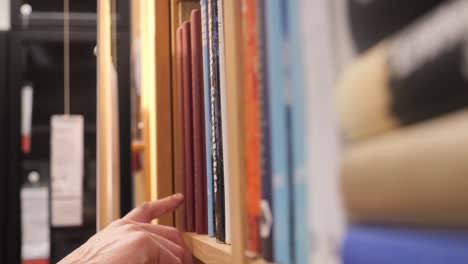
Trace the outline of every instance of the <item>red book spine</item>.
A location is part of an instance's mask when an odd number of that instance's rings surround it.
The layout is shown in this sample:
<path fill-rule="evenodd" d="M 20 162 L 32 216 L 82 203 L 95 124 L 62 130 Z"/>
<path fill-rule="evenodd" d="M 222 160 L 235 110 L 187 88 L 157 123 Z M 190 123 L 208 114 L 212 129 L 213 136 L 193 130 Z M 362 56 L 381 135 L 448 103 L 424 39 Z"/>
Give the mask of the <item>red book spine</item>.
<path fill-rule="evenodd" d="M 186 182 L 185 189 L 186 187 L 186 196 L 185 202 L 187 207 L 186 218 L 186 227 L 188 232 L 195 232 L 194 219 L 194 184 L 193 161 L 193 126 L 192 122 L 193 118 L 192 111 L 192 86 L 191 63 L 191 30 L 189 22 L 184 22 L 182 26 L 183 28 L 182 41 L 183 63 L 183 81 L 184 113 L 184 137 L 185 153 L 184 157 Z"/>
<path fill-rule="evenodd" d="M 258 255 L 259 251 L 259 221 L 261 212 L 260 208 L 261 196 L 261 182 L 260 123 L 259 79 L 258 74 L 257 25 L 256 10 L 256 0 L 243 0 L 242 4 L 243 15 L 242 13 L 243 29 L 244 75 L 244 106 L 245 143 L 244 141 L 245 150 L 244 154 L 245 160 L 246 190 L 247 223 L 247 252 L 251 255 Z"/>
<path fill-rule="evenodd" d="M 191 44 L 192 66 L 192 96 L 193 118 L 193 144 L 195 191 L 195 232 L 202 234 L 207 234 L 207 206 L 205 202 L 206 192 L 206 186 L 202 178 L 206 178 L 206 166 L 204 148 L 205 144 L 204 123 L 204 93 L 202 65 L 201 19 L 201 13 L 198 9 L 192 11 L 190 25 L 191 23 Z"/>
<path fill-rule="evenodd" d="M 184 197 L 187 197 L 186 188 L 186 183 L 185 166 L 183 166 L 185 158 L 185 143 L 184 136 L 185 138 L 184 121 L 184 115 L 183 76 L 183 52 L 182 45 L 183 27 L 181 26 L 177 29 L 176 42 L 177 68 L 177 75 L 178 81 L 177 94 L 179 95 L 178 100 L 178 105 L 177 114 L 179 117 L 179 131 L 175 131 L 177 132 L 180 139 L 179 150 L 179 157 L 175 157 L 180 160 L 182 165 L 177 168 L 180 179 L 181 186 L 180 187 L 181 191 L 184 195 Z M 187 207 L 187 203 L 184 203 L 184 205 L 180 207 L 179 212 L 180 219 L 179 220 L 179 227 L 185 232 L 187 228 L 186 225 Z"/>

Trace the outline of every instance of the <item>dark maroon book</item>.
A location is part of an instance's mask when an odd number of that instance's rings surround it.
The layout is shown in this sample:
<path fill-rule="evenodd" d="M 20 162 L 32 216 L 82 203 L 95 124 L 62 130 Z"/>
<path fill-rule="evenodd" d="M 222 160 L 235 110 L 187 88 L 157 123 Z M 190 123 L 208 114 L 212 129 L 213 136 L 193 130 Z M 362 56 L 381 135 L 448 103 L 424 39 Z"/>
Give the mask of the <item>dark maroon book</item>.
<path fill-rule="evenodd" d="M 194 209 L 194 191 L 195 187 L 194 182 L 194 174 L 193 163 L 194 159 L 193 154 L 193 130 L 192 87 L 192 77 L 191 70 L 192 66 L 191 51 L 191 28 L 189 22 L 184 22 L 182 26 L 182 56 L 183 92 L 184 118 L 184 148 L 185 158 L 184 162 L 185 166 L 185 202 L 187 210 L 186 213 L 186 231 L 191 232 L 195 232 Z"/>
<path fill-rule="evenodd" d="M 191 45 L 192 67 L 192 86 L 193 130 L 193 155 L 194 159 L 195 201 L 195 232 L 202 234 L 207 234 L 206 182 L 203 179 L 206 178 L 205 145 L 205 136 L 204 131 L 205 127 L 204 120 L 204 96 L 203 73 L 202 43 L 201 34 L 201 13 L 198 9 L 192 11 L 190 23 L 191 27 Z"/>
<path fill-rule="evenodd" d="M 177 157 L 181 162 L 181 166 L 177 167 L 178 173 L 178 177 L 180 177 L 180 191 L 184 194 L 185 198 L 187 196 L 186 189 L 186 181 L 184 161 L 185 159 L 185 143 L 184 136 L 185 138 L 184 121 L 184 116 L 183 75 L 183 57 L 182 44 L 183 28 L 184 27 L 180 26 L 177 31 L 176 40 L 176 47 L 177 69 L 178 86 L 176 87 L 178 96 L 178 108 L 176 113 L 179 117 L 178 124 L 180 129 L 177 132 L 180 139 L 179 150 L 179 155 L 181 155 Z M 179 208 L 179 217 L 178 222 L 180 230 L 186 231 L 186 219 L 187 203 L 183 203 L 185 204 Z"/>

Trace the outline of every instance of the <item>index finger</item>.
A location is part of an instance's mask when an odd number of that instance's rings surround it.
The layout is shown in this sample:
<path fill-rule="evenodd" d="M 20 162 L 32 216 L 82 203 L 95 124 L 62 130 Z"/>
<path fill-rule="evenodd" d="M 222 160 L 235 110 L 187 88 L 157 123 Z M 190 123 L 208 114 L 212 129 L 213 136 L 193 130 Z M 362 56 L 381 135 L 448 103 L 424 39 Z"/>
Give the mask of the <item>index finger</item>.
<path fill-rule="evenodd" d="M 122 218 L 124 219 L 133 221 L 137 222 L 148 223 L 157 218 L 167 213 L 172 211 L 178 207 L 182 202 L 184 198 L 182 194 L 174 194 L 176 195 L 169 196 L 157 201 L 150 202 L 146 202 L 140 206 L 134 209 Z"/>

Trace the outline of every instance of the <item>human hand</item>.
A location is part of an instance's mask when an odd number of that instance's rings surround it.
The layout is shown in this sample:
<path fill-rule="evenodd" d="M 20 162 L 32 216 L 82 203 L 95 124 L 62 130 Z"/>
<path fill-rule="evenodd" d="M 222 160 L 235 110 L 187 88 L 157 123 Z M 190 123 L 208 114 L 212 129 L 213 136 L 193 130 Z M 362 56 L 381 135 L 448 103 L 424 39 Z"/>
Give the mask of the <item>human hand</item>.
<path fill-rule="evenodd" d="M 180 193 L 157 201 L 145 203 L 134 209 L 121 219 L 115 221 L 103 230 L 92 237 L 84 244 L 62 260 L 57 264 L 86 263 L 113 264 L 126 264 L 130 263 L 141 264 L 193 264 L 192 257 L 184 242 L 180 232 L 176 228 L 159 225 L 154 225 L 150 223 L 152 220 L 172 211 L 180 205 L 183 201 L 183 197 Z"/>

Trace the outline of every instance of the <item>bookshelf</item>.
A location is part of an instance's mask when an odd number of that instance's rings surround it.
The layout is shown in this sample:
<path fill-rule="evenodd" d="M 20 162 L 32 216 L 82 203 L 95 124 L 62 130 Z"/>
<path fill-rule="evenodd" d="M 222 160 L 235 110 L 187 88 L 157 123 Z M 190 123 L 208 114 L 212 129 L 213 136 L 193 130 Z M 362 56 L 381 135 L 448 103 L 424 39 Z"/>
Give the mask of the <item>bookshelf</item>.
<path fill-rule="evenodd" d="M 191 233 L 185 233 L 184 236 L 187 245 L 193 253 L 194 257 L 206 264 L 229 263 L 235 263 L 232 260 L 232 249 L 230 245 L 222 244 L 216 242 L 215 238 L 210 237 L 206 235 L 202 235 Z"/>
<path fill-rule="evenodd" d="M 132 61 L 140 64 L 141 90 L 141 106 L 140 113 L 143 126 L 143 138 L 132 140 L 132 152 L 143 152 L 143 172 L 145 184 L 145 190 L 139 190 L 147 195 L 144 197 L 148 200 L 162 198 L 174 192 L 180 192 L 180 183 L 175 170 L 178 166 L 177 153 L 173 132 L 177 130 L 175 117 L 170 114 L 177 109 L 177 95 L 174 88 L 177 84 L 176 50 L 175 39 L 177 27 L 190 16 L 190 11 L 199 7 L 199 1 L 179 0 L 163 0 L 159 1 L 132 1 L 132 42 L 138 39 L 141 51 L 141 61 Z M 241 12 L 241 3 L 237 1 L 225 1 L 224 11 L 225 29 L 226 70 L 228 121 L 229 136 L 228 140 L 230 161 L 228 170 L 230 175 L 231 241 L 230 245 L 217 243 L 216 239 L 208 236 L 191 233 L 184 233 L 184 238 L 188 246 L 192 251 L 195 258 L 203 263 L 264 264 L 263 260 L 250 260 L 245 257 L 245 225 L 246 213 L 243 197 L 245 183 L 243 153 L 243 125 L 241 103 L 243 97 L 242 90 L 243 77 L 241 42 L 242 36 L 240 20 Z M 159 224 L 178 226 L 179 214 L 159 220 Z M 171 89 L 162 89 L 161 87 L 171 87 Z"/>

